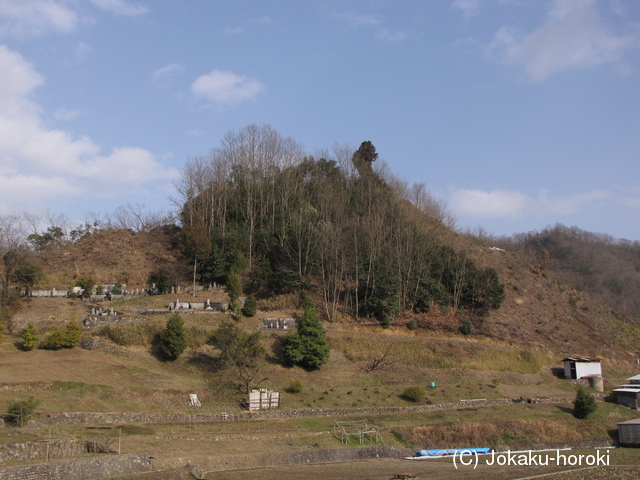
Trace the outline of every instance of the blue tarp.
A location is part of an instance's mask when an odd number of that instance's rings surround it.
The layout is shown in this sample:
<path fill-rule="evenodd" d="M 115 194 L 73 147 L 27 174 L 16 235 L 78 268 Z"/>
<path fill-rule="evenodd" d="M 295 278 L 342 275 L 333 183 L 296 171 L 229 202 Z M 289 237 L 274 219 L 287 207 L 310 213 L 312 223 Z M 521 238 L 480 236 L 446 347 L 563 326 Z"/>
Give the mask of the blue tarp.
<path fill-rule="evenodd" d="M 458 455 L 464 452 L 468 452 L 476 454 L 486 454 L 491 452 L 491 448 L 459 448 L 457 449 L 434 449 L 420 450 L 416 451 L 415 456 L 419 457 L 438 456 L 447 456 Z"/>

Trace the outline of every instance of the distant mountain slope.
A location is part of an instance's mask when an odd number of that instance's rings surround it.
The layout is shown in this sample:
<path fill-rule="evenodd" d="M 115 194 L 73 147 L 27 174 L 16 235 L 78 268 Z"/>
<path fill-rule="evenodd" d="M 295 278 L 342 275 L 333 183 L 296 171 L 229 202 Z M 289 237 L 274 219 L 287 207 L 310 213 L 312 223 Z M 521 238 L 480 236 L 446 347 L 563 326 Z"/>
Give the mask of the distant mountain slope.
<path fill-rule="evenodd" d="M 588 292 L 617 311 L 640 323 L 640 242 L 615 239 L 607 235 L 591 233 L 578 228 L 557 225 L 542 231 L 516 235 L 500 244 L 506 248 L 519 253 L 536 265 L 541 264 L 565 282 L 577 288 Z M 542 257 L 548 252 L 547 260 Z"/>

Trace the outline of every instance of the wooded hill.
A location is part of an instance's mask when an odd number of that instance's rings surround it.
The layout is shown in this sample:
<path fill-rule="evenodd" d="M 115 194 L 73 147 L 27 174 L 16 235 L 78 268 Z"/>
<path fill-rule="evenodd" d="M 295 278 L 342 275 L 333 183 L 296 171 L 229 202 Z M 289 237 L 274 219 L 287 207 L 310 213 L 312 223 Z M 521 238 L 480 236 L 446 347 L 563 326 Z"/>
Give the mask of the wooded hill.
<path fill-rule="evenodd" d="M 305 157 L 293 140 L 284 138 L 267 127 L 250 126 L 238 132 L 227 134 L 220 148 L 212 151 L 210 157 L 195 159 L 187 165 L 179 185 L 183 203 L 181 214 L 185 252 L 198 265 L 197 276 L 202 283 L 223 282 L 231 270 L 244 275 L 247 289 L 263 296 L 301 290 L 313 290 L 322 300 L 325 316 L 330 320 L 337 315 L 374 318 L 385 324 L 402 311 L 425 312 L 433 305 L 465 311 L 472 317 L 483 317 L 489 310 L 498 308 L 504 297 L 504 290 L 494 269 L 478 265 L 463 251 L 452 247 L 445 237 L 452 237 L 440 220 L 421 212 L 399 196 L 382 174 L 372 167 L 377 155 L 371 142 L 364 142 L 350 159 L 317 158 Z"/>

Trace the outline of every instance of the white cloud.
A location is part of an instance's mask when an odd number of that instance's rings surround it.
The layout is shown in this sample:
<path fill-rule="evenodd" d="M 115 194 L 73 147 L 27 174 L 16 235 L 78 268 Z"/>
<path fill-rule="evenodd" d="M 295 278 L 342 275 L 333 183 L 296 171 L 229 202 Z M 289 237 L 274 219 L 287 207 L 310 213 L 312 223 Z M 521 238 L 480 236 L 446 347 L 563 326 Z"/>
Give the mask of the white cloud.
<path fill-rule="evenodd" d="M 89 194 L 93 197 L 109 197 L 136 191 L 153 182 L 160 181 L 167 183 L 178 176 L 178 172 L 159 163 L 152 153 L 142 149 L 129 147 L 114 148 L 109 156 L 101 155 L 99 147 L 88 137 L 76 138 L 67 132 L 51 129 L 43 125 L 41 118 L 44 113 L 42 109 L 32 98 L 33 90 L 43 83 L 43 79 L 23 57 L 0 44 L 0 159 L 0 211 L 19 211 L 29 207 L 48 205 L 56 199 Z M 58 116 L 73 116 L 74 111 L 58 110 Z"/>
<path fill-rule="evenodd" d="M 338 18 L 352 26 L 374 26 L 379 25 L 381 21 L 380 17 L 373 15 L 359 14 L 351 12 L 348 12 L 337 15 Z"/>
<path fill-rule="evenodd" d="M 150 10 L 148 8 L 141 5 L 133 4 L 124 0 L 89 0 L 93 5 L 104 10 L 117 15 L 134 16 L 145 14 Z"/>
<path fill-rule="evenodd" d="M 182 74 L 185 70 L 183 66 L 177 63 L 172 63 L 160 68 L 151 74 L 151 78 L 153 82 L 161 86 L 165 86 L 171 78 Z"/>
<path fill-rule="evenodd" d="M 64 108 L 60 108 L 53 113 L 53 117 L 57 120 L 72 120 L 76 118 L 80 115 L 81 111 L 79 110 L 72 110 Z"/>
<path fill-rule="evenodd" d="M 87 43 L 83 42 L 79 42 L 76 46 L 74 53 L 74 58 L 75 56 L 76 61 L 81 62 L 85 60 L 92 49 Z"/>
<path fill-rule="evenodd" d="M 515 218 L 521 217 L 526 215 L 530 209 L 533 203 L 532 199 L 525 194 L 516 191 L 502 190 L 497 190 L 489 192 L 478 190 L 459 190 L 454 192 L 451 198 L 451 207 L 456 215 L 465 216 L 476 218 L 502 218 L 506 217 Z"/>
<path fill-rule="evenodd" d="M 480 7 L 479 0 L 454 0 L 452 7 L 461 10 L 466 21 L 476 15 L 479 8 Z"/>
<path fill-rule="evenodd" d="M 375 33 L 375 37 L 379 40 L 395 43 L 403 41 L 407 37 L 406 33 L 400 30 L 392 30 L 386 27 L 384 19 L 380 15 L 363 14 L 351 12 L 347 12 L 334 15 L 336 18 L 353 28 L 358 29 L 372 29 Z"/>
<path fill-rule="evenodd" d="M 0 0 L 0 36 L 23 38 L 46 35 L 52 33 L 71 33 L 76 31 L 80 22 L 88 19 L 88 15 L 81 13 L 82 7 L 82 2 L 66 0 Z M 91 4 L 99 9 L 118 15 L 135 16 L 144 14 L 148 12 L 148 8 L 141 5 L 131 3 L 125 0 L 90 0 Z"/>
<path fill-rule="evenodd" d="M 541 192 L 535 198 L 519 191 L 505 190 L 484 191 L 480 190 L 457 190 L 452 193 L 450 202 L 451 208 L 455 215 L 480 219 L 498 218 L 517 219 L 528 217 L 535 217 L 542 218 L 549 215 L 557 215 L 566 216 L 575 214 L 597 205 L 612 196 L 610 192 L 599 190 L 583 193 L 572 194 L 564 196 L 552 196 L 546 191 Z"/>
<path fill-rule="evenodd" d="M 223 32 L 224 34 L 231 35 L 237 35 L 243 33 L 243 31 L 244 31 L 242 27 L 236 26 L 238 27 L 229 27 L 224 29 Z"/>
<path fill-rule="evenodd" d="M 79 20 L 78 14 L 67 3 L 54 0 L 0 0 L 0 35 L 15 37 L 40 36 L 51 32 L 68 33 L 73 32 L 77 27 Z"/>
<path fill-rule="evenodd" d="M 594 0 L 556 0 L 550 5 L 545 23 L 530 33 L 521 36 L 513 28 L 503 27 L 498 30 L 489 51 L 491 55 L 508 64 L 522 65 L 531 81 L 540 82 L 559 72 L 570 69 L 580 69 L 594 67 L 604 64 L 618 62 L 627 49 L 638 46 L 638 33 L 624 35 L 611 32 L 597 8 Z"/>
<path fill-rule="evenodd" d="M 226 71 L 214 70 L 206 75 L 202 75 L 193 82 L 191 89 L 194 96 L 205 100 L 219 106 L 232 106 L 256 97 L 265 90 L 264 85 L 256 79 Z"/>
<path fill-rule="evenodd" d="M 590 192 L 584 193 L 572 194 L 565 197 L 553 198 L 548 198 L 546 193 L 541 194 L 538 201 L 541 208 L 550 213 L 562 215 L 569 215 L 577 213 L 589 207 L 597 204 L 611 196 L 609 192 L 601 190 L 595 190 Z"/>
<path fill-rule="evenodd" d="M 399 42 L 405 39 L 407 35 L 403 32 L 397 31 L 390 31 L 386 29 L 382 29 L 378 32 L 377 37 L 379 39 L 390 42 Z"/>
<path fill-rule="evenodd" d="M 621 203 L 622 205 L 628 208 L 636 209 L 640 211 L 640 184 L 627 188 L 622 191 L 621 198 L 622 196 Z"/>

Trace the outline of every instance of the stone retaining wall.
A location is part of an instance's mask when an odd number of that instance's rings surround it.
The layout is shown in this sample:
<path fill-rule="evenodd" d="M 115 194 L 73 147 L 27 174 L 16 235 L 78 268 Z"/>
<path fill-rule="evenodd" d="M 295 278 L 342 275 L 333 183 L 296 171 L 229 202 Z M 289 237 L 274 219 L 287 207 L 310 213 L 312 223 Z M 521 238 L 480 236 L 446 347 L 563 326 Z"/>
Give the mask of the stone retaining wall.
<path fill-rule="evenodd" d="M 125 455 L 107 455 L 97 456 L 85 459 L 63 462 L 55 462 L 0 468 L 0 479 L 5 480 L 88 480 L 150 472 L 153 468 L 147 453 L 137 453 Z"/>
<path fill-rule="evenodd" d="M 57 439 L 36 441 L 18 444 L 0 445 L 0 464 L 12 460 L 31 460 L 40 459 L 45 460 L 69 458 L 77 457 L 86 452 L 85 442 L 70 438 L 68 439 Z"/>
<path fill-rule="evenodd" d="M 409 406 L 322 409 L 282 410 L 274 410 L 233 414 L 228 414 L 228 420 L 244 420 L 274 418 L 291 418 L 349 416 L 368 414 L 372 415 L 383 414 L 419 412 L 437 410 L 478 407 L 519 403 L 527 404 L 534 403 L 545 403 L 560 404 L 573 403 L 574 398 L 534 398 L 522 399 L 462 400 L 456 403 Z M 125 424 L 129 423 L 148 424 L 154 423 L 158 424 L 207 423 L 222 421 L 220 414 L 164 414 L 142 413 L 104 413 L 72 412 L 68 413 L 37 414 L 32 417 L 37 424 L 44 425 L 69 424 Z"/>

